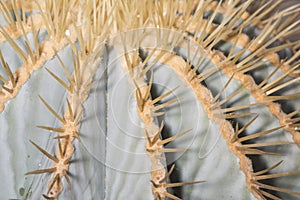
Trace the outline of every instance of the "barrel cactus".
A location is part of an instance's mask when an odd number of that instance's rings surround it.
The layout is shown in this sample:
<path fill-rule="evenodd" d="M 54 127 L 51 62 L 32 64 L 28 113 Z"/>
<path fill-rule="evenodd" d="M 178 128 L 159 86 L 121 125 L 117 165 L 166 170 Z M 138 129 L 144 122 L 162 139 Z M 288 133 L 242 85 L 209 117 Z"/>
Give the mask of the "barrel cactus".
<path fill-rule="evenodd" d="M 299 109 L 300 79 L 299 22 L 300 5 L 298 1 L 268 0 L 263 1 L 251 0 L 148 1 L 144 0 L 123 1 L 78 0 L 0 0 L 1 15 L 0 20 L 0 112 L 0 195 L 1 199 L 156 199 L 248 199 L 300 199 L 299 173 L 300 121 Z"/>

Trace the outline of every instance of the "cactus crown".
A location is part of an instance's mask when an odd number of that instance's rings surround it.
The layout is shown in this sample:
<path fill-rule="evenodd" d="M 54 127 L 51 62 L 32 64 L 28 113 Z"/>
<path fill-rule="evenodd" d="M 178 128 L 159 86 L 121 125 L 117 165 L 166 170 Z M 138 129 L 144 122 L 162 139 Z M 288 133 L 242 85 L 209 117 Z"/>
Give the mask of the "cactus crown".
<path fill-rule="evenodd" d="M 299 197 L 299 177 L 300 117 L 299 112 L 300 48 L 299 41 L 291 38 L 300 34 L 299 22 L 300 3 L 277 11 L 283 0 L 261 1 L 249 0 L 149 1 L 53 0 L 14 0 L 10 1 L 0 0 L 1 20 L 0 33 L 0 111 L 1 165 L 0 175 L 5 181 L 0 184 L 4 198 L 37 199 L 43 198 L 48 199 L 176 199 L 293 199 Z"/>

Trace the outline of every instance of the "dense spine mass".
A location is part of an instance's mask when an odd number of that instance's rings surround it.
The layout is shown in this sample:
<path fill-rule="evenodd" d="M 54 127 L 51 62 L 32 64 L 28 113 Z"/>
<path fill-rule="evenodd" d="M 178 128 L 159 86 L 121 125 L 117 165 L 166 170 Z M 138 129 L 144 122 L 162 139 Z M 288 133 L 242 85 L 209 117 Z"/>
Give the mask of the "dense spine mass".
<path fill-rule="evenodd" d="M 180 106 L 181 99 L 170 99 L 176 92 L 177 86 L 158 96 L 154 90 L 155 85 L 153 81 L 156 76 L 166 76 L 155 73 L 155 65 L 165 65 L 178 76 L 185 90 L 190 90 L 210 121 L 216 125 L 216 131 L 223 137 L 231 153 L 236 156 L 248 189 L 256 199 L 281 199 L 282 194 L 289 198 L 299 198 L 300 192 L 285 187 L 267 180 L 284 177 L 299 176 L 300 172 L 299 168 L 281 172 L 277 170 L 283 161 L 277 157 L 283 154 L 278 146 L 286 147 L 297 146 L 296 156 L 299 155 L 300 139 L 299 89 L 300 71 L 300 49 L 299 40 L 289 41 L 290 36 L 300 35 L 299 23 L 300 4 L 276 12 L 283 0 L 264 1 L 246 0 L 154 1 L 133 1 L 129 2 L 122 0 L 112 1 L 90 0 L 40 0 L 34 1 L 16 0 L 10 1 L 0 0 L 0 6 L 3 23 L 0 27 L 0 43 L 7 42 L 20 59 L 21 65 L 12 67 L 7 63 L 8 58 L 0 51 L 1 64 L 3 68 L 0 74 L 0 115 L 4 115 L 9 104 L 17 97 L 24 86 L 37 70 L 45 70 L 65 91 L 63 115 L 58 113 L 41 95 L 40 100 L 61 125 L 56 127 L 42 124 L 29 124 L 56 134 L 53 138 L 56 142 L 55 152 L 50 153 L 44 149 L 32 138 L 31 143 L 52 162 L 50 167 L 27 172 L 25 175 L 52 174 L 46 177 L 47 188 L 40 196 L 46 199 L 58 199 L 67 188 L 72 190 L 72 184 L 78 180 L 70 172 L 70 168 L 77 163 L 72 161 L 78 148 L 76 141 L 81 143 L 81 133 L 87 110 L 85 104 L 92 95 L 97 71 L 105 62 L 105 51 L 110 48 L 114 51 L 128 82 L 131 84 L 136 114 L 141 120 L 145 146 L 144 150 L 150 161 L 151 168 L 149 186 L 154 199 L 186 199 L 183 193 L 177 197 L 175 188 L 193 185 L 193 190 L 202 190 L 202 185 L 209 184 L 211 180 L 202 180 L 174 181 L 172 174 L 176 168 L 175 164 L 170 165 L 167 154 L 187 151 L 184 147 L 169 148 L 168 144 L 185 138 L 193 128 L 174 135 L 164 135 L 164 131 L 171 130 L 166 122 L 168 110 L 173 106 Z M 54 58 L 59 60 L 61 70 L 65 73 L 63 78 L 58 75 L 48 67 L 44 67 L 45 63 Z M 257 129 L 250 128 L 266 119 L 263 108 L 272 116 L 279 126 L 270 128 L 262 123 Z M 72 49 L 71 62 L 71 71 L 58 54 L 67 46 Z M 277 137 L 279 131 L 288 133 L 292 138 Z M 107 186 L 101 189 L 106 200 L 111 198 L 106 193 Z M 265 159 L 266 163 L 261 167 L 257 157 Z M 222 81 L 212 86 L 210 82 L 215 78 Z M 242 102 L 244 94 L 249 96 L 250 102 Z M 28 188 L 26 199 L 30 199 L 30 193 L 35 193 Z M 23 38 L 23 45 L 16 39 Z M 107 85 L 105 94 L 109 98 Z M 190 116 L 179 116 L 186 119 Z M 99 102 L 108 106 L 107 102 Z M 272 161 L 266 161 L 273 156 Z M 110 111 L 107 109 L 100 114 Z M 103 119 L 108 117 L 100 115 Z M 106 123 L 106 128 L 111 124 Z"/>

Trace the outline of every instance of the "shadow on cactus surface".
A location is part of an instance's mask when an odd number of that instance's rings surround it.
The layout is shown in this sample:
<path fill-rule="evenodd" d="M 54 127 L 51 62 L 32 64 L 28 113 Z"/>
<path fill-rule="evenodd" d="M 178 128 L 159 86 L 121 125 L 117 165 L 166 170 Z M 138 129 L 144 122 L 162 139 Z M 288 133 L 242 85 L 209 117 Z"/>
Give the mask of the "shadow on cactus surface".
<path fill-rule="evenodd" d="M 0 199 L 146 199 L 203 199 L 207 200 L 224 199 L 242 200 L 255 199 L 300 199 L 300 132 L 300 85 L 299 2 L 278 0 L 267 1 L 245 0 L 153 1 L 43 0 L 1 0 L 0 35 L 0 147 Z"/>

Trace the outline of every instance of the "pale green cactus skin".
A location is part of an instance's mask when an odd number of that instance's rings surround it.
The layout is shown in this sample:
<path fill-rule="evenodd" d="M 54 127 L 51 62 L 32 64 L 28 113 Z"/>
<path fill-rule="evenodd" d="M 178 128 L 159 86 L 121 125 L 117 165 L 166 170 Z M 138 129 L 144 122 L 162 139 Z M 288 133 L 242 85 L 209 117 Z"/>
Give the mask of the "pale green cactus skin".
<path fill-rule="evenodd" d="M 120 56 L 114 46 L 106 45 L 104 50 L 100 56 L 103 58 L 93 78 L 94 82 L 88 97 L 83 104 L 84 112 L 79 133 L 81 140 L 74 140 L 75 149 L 69 170 L 72 186 L 68 186 L 67 182 L 63 180 L 64 189 L 60 195 L 60 199 L 105 199 L 109 200 L 124 199 L 139 199 L 146 200 L 154 198 L 151 189 L 151 162 L 146 153 L 143 123 L 138 114 L 134 92 L 135 88 L 129 80 L 129 74 L 122 69 Z M 170 189 L 171 193 L 183 199 L 199 199 L 212 200 L 217 199 L 234 200 L 239 199 L 243 200 L 256 199 L 248 188 L 245 175 L 240 168 L 239 160 L 230 150 L 226 141 L 220 134 L 218 125 L 208 117 L 203 107 L 193 92 L 170 66 L 158 62 L 153 67 L 153 84 L 151 96 L 155 98 L 179 86 L 172 94 L 159 103 L 177 98 L 181 101 L 164 108 L 165 115 L 156 118 L 158 122 L 165 121 L 165 127 L 161 137 L 169 137 L 190 129 L 189 133 L 165 146 L 169 147 L 184 148 L 188 150 L 182 153 L 166 153 L 167 164 L 176 163 L 175 170 L 167 182 L 183 182 L 205 180 L 205 183 L 190 185 L 178 188 Z M 66 90 L 46 71 L 46 67 L 67 82 L 66 76 L 56 55 L 39 69 L 32 73 L 29 80 L 23 85 L 16 96 L 5 104 L 5 108 L 0 114 L 0 193 L 0 199 L 41 199 L 43 194 L 47 193 L 49 174 L 24 176 L 26 172 L 38 169 L 48 168 L 52 166 L 52 161 L 48 159 L 28 141 L 32 140 L 52 154 L 56 154 L 57 142 L 52 138 L 57 134 L 35 127 L 40 124 L 55 127 L 61 126 L 59 122 L 47 109 L 37 96 L 42 96 L 61 116 L 67 108 L 65 101 L 68 95 Z M 285 157 L 269 156 L 253 156 L 254 169 L 258 171 L 270 167 L 283 159 L 285 161 L 278 167 L 271 173 L 279 173 L 300 170 L 300 151 L 298 145 L 285 145 L 267 148 L 268 151 L 283 153 Z M 272 115 L 265 105 L 248 108 L 249 112 L 259 114 L 258 118 L 247 129 L 247 134 L 268 130 L 280 126 L 278 119 Z M 6 40 L 0 44 L 0 50 L 13 73 L 23 62 Z M 214 96 L 218 93 L 230 78 L 220 71 L 204 81 Z M 268 183 L 295 191 L 300 191 L 299 174 L 268 181 Z M 231 107 L 256 103 L 255 97 L 246 89 L 240 94 L 225 104 Z M 72 48 L 68 45 L 57 53 L 71 74 L 73 71 Z M 275 134 L 260 138 L 259 142 L 280 141 L 293 141 L 290 134 L 283 129 L 279 129 Z M 241 87 L 241 83 L 234 78 L 229 86 L 221 95 L 221 100 Z M 273 71 L 274 66 L 269 63 L 265 68 L 254 71 L 253 77 L 264 78 Z M 289 101 L 287 106 L 293 110 L 300 108 L 299 98 Z M 179 46 L 176 53 L 183 58 L 188 58 L 187 49 Z M 298 199 L 299 197 L 289 194 L 274 192 L 282 199 Z M 233 127 L 236 121 L 244 125 L 252 119 L 253 115 L 232 121 Z M 292 86 L 286 93 L 296 93 L 300 91 L 299 83 Z M 26 51 L 23 36 L 13 40 Z M 217 48 L 226 52 L 233 45 L 228 42 Z M 44 29 L 39 35 L 39 40 L 43 41 L 47 37 L 47 33 Z M 208 57 L 206 67 L 216 67 Z M 8 78 L 2 65 L 0 72 L 3 77 Z M 33 42 L 32 34 L 28 34 L 29 41 Z M 278 72 L 273 78 L 280 76 L 283 72 Z M 5 24 L 4 20 L 0 18 L 0 24 Z M 236 51 L 243 48 L 237 46 Z"/>

